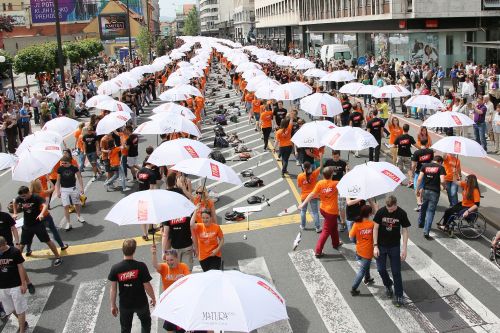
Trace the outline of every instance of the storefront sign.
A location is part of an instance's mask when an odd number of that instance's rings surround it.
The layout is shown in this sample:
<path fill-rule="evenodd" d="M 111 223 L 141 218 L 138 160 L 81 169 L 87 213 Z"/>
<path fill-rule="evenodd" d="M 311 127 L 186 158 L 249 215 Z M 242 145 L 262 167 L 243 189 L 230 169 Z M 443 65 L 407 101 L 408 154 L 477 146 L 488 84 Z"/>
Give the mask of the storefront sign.
<path fill-rule="evenodd" d="M 10 11 L 6 13 L 13 19 L 13 25 L 16 26 L 26 26 L 29 22 L 27 19 L 26 11 Z"/>
<path fill-rule="evenodd" d="M 438 28 L 438 19 L 426 19 L 425 22 L 425 27 L 428 28 Z"/>
<path fill-rule="evenodd" d="M 101 40 L 107 40 L 114 39 L 120 37 L 124 37 L 128 36 L 127 23 L 127 15 L 124 13 L 118 13 L 114 14 L 107 14 L 99 15 L 99 26 L 100 36 Z"/>
<path fill-rule="evenodd" d="M 406 29 L 407 25 L 407 21 L 405 20 L 399 20 L 399 28 L 402 29 Z"/>

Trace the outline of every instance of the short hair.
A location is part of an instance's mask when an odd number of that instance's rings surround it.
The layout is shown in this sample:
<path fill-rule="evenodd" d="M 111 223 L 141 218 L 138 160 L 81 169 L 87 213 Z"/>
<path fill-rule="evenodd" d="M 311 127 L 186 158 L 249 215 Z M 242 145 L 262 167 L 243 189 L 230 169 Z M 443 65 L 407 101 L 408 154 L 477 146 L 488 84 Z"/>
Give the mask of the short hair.
<path fill-rule="evenodd" d="M 20 186 L 18 190 L 18 195 L 21 195 L 29 193 L 29 188 L 26 186 Z"/>
<path fill-rule="evenodd" d="M 378 110 L 376 109 L 375 108 L 372 112 L 373 115 L 376 116 L 378 115 Z"/>
<path fill-rule="evenodd" d="M 66 155 L 65 155 L 61 158 L 61 162 L 64 162 L 71 163 L 72 159 L 72 158 Z"/>
<path fill-rule="evenodd" d="M 372 211 L 372 207 L 369 205 L 365 205 L 361 207 L 360 212 L 360 219 L 367 218 L 371 215 Z"/>
<path fill-rule="evenodd" d="M 128 131 L 133 132 L 133 127 L 130 125 L 128 125 L 124 128 Z"/>
<path fill-rule="evenodd" d="M 166 250 L 163 252 L 167 255 L 171 255 L 176 258 L 178 258 L 178 251 L 174 249 L 168 249 L 170 250 Z"/>
<path fill-rule="evenodd" d="M 166 180 L 167 186 L 171 187 L 175 187 L 176 183 L 177 176 L 176 173 L 172 172 L 172 173 L 167 174 Z"/>
<path fill-rule="evenodd" d="M 410 124 L 404 124 L 403 126 L 403 130 L 404 132 L 408 132 L 410 128 L 409 125 Z"/>
<path fill-rule="evenodd" d="M 201 214 L 209 214 L 207 215 L 212 216 L 212 213 L 210 209 L 204 208 L 201 212 Z"/>
<path fill-rule="evenodd" d="M 388 195 L 386 198 L 385 203 L 387 207 L 392 207 L 397 204 L 397 200 L 396 196 L 392 195 Z"/>
<path fill-rule="evenodd" d="M 340 150 L 333 150 L 332 153 L 332 155 L 340 155 L 341 154 Z"/>
<path fill-rule="evenodd" d="M 439 155 L 435 155 L 433 160 L 438 163 L 442 164 L 444 160 L 443 161 L 443 157 Z"/>
<path fill-rule="evenodd" d="M 122 251 L 125 256 L 131 256 L 135 253 L 137 245 L 136 240 L 134 239 L 127 239 L 123 241 L 122 247 Z"/>
<path fill-rule="evenodd" d="M 6 239 L 2 236 L 0 236 L 0 247 L 3 247 L 7 245 L 7 243 Z"/>
<path fill-rule="evenodd" d="M 146 154 L 151 155 L 153 153 L 154 149 L 152 146 L 148 146 L 146 149 Z"/>
<path fill-rule="evenodd" d="M 334 169 L 332 167 L 328 166 L 323 169 L 322 174 L 324 179 L 331 179 L 331 178 L 333 174 Z"/>

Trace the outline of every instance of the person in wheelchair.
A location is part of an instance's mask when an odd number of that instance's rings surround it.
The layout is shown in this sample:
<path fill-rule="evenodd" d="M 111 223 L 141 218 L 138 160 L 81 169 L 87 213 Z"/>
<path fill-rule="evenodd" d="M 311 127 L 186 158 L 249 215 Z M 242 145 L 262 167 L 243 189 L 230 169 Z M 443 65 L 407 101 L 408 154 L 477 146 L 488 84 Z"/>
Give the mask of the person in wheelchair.
<path fill-rule="evenodd" d="M 493 238 L 491 244 L 492 248 L 500 248 L 500 232 L 499 230 Z"/>
<path fill-rule="evenodd" d="M 450 222 L 450 218 L 454 216 L 462 216 L 466 218 L 472 213 L 478 210 L 480 203 L 480 198 L 481 196 L 478 184 L 477 178 L 474 174 L 469 174 L 465 179 L 465 181 L 456 181 L 455 183 L 463 189 L 462 194 L 462 201 L 455 205 L 445 210 L 445 212 L 442 220 L 443 222 L 442 224 L 438 225 L 439 229 L 446 231 Z"/>

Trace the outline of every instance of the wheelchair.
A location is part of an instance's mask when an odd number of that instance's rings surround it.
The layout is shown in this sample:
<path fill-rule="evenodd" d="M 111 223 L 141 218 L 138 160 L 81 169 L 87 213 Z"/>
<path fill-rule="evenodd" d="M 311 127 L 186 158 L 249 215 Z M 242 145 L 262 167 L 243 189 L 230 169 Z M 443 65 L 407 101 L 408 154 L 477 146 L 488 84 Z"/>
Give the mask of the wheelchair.
<path fill-rule="evenodd" d="M 447 225 L 447 232 L 450 237 L 454 237 L 456 233 L 456 229 L 464 238 L 471 239 L 476 239 L 480 237 L 485 233 L 486 227 L 486 220 L 482 214 L 477 211 L 470 213 L 467 217 L 463 217 L 463 212 L 457 213 L 450 216 L 449 221 Z M 439 223 L 443 222 L 441 218 Z"/>
<path fill-rule="evenodd" d="M 490 256 L 490 260 L 495 261 L 496 265 L 500 268 L 500 242 L 497 242 L 496 247 L 492 247 L 491 250 Z"/>

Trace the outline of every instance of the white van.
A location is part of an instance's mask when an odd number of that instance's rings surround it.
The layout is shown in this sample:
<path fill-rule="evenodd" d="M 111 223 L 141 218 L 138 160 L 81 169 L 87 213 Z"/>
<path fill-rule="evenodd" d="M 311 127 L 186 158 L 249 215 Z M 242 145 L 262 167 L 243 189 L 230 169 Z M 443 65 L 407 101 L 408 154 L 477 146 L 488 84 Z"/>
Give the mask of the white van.
<path fill-rule="evenodd" d="M 320 55 L 322 60 L 326 65 L 329 61 L 333 59 L 338 61 L 343 59 L 349 67 L 352 63 L 352 59 L 353 55 L 350 47 L 346 44 L 331 44 L 327 45 L 323 45 L 320 50 Z"/>

